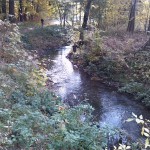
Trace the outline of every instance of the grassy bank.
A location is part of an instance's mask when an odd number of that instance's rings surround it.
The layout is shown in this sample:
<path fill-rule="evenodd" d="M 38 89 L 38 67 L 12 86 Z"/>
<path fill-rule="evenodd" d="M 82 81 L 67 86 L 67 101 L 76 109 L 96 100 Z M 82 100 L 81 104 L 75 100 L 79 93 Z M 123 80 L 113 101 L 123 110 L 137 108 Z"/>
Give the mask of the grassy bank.
<path fill-rule="evenodd" d="M 66 45 L 68 41 L 67 40 L 67 30 L 64 28 L 60 26 L 51 26 L 41 27 L 36 24 L 32 26 L 28 25 L 24 26 L 22 25 L 20 26 L 20 30 L 23 34 L 22 39 L 22 41 L 26 43 L 26 48 L 33 50 L 33 49 L 40 50 L 44 50 L 60 48 L 62 46 Z"/>
<path fill-rule="evenodd" d="M 76 64 L 91 76 L 91 80 L 99 80 L 113 87 L 118 88 L 120 92 L 126 92 L 134 95 L 136 99 L 143 102 L 146 106 L 150 106 L 150 62 L 149 64 L 150 56 L 150 52 L 148 48 L 144 49 L 140 49 L 146 42 L 148 37 L 143 33 L 136 33 L 132 35 L 125 33 L 117 33 L 113 34 L 105 33 L 101 33 L 98 31 L 94 32 L 89 32 L 85 37 L 85 45 L 80 47 L 80 54 L 74 54 L 74 63 Z M 103 36 L 100 35 L 103 34 Z"/>

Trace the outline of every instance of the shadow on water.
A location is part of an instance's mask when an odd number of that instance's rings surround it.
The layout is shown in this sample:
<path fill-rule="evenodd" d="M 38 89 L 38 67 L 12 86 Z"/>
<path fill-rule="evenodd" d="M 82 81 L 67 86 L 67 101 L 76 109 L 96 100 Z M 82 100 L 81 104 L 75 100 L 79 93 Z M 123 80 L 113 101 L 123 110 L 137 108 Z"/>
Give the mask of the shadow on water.
<path fill-rule="evenodd" d="M 127 118 L 131 117 L 132 113 L 133 112 L 138 115 L 142 115 L 146 118 L 150 118 L 150 114 L 149 111 L 135 101 L 133 99 L 121 94 L 119 94 L 114 90 L 111 89 L 105 85 L 97 81 L 91 81 L 88 76 L 87 77 L 84 73 L 80 73 L 78 69 L 73 69 L 72 63 L 66 58 L 66 56 L 69 52 L 71 50 L 71 46 L 67 46 L 55 51 L 49 51 L 44 55 L 43 55 L 41 59 L 50 60 L 50 62 L 46 64 L 46 68 L 48 71 L 46 73 L 50 80 L 52 84 L 51 83 L 50 89 L 60 95 L 60 96 L 64 102 L 72 106 L 80 103 L 84 101 L 85 100 L 89 102 L 95 109 L 94 114 L 95 117 L 96 115 L 96 120 L 99 121 L 101 127 L 106 125 L 110 127 L 111 128 L 118 128 L 123 129 L 129 133 L 132 137 L 134 139 L 140 137 L 140 130 L 138 125 L 134 122 L 132 122 L 128 123 L 124 122 Z"/>

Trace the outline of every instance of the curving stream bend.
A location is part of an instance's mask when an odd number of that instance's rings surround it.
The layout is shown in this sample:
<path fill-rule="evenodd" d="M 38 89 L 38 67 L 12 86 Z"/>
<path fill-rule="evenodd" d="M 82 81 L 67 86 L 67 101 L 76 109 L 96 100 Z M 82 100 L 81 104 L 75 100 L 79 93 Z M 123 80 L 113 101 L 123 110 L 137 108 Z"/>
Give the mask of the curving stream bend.
<path fill-rule="evenodd" d="M 128 98 L 127 96 L 120 94 L 103 84 L 97 81 L 91 81 L 86 75 L 82 73 L 77 69 L 73 69 L 72 63 L 66 58 L 66 56 L 69 52 L 71 50 L 71 46 L 67 46 L 55 51 L 49 51 L 44 55 L 40 58 L 45 60 L 51 59 L 50 63 L 47 63 L 46 68 L 48 71 L 46 72 L 52 84 L 51 83 L 50 89 L 58 94 L 59 94 L 63 101 L 69 104 L 70 105 L 75 105 L 81 102 L 86 99 L 95 109 L 94 116 L 96 116 L 96 120 L 99 121 L 100 126 L 104 126 L 107 125 L 111 128 L 120 128 L 125 130 L 133 139 L 137 139 L 140 135 L 140 129 L 138 125 L 134 122 L 129 122 L 131 123 L 124 122 L 127 118 L 131 117 L 132 113 L 132 112 L 138 115 L 143 115 L 145 119 L 146 118 L 150 118 L 150 114 L 149 111 L 131 98 Z"/>

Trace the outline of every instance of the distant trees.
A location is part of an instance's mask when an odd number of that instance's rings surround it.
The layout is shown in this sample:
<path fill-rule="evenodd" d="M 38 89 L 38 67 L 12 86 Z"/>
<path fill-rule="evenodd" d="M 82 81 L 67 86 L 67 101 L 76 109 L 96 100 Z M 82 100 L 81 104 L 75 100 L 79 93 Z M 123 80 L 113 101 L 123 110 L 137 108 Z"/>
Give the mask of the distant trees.
<path fill-rule="evenodd" d="M 9 0 L 9 18 L 10 22 L 14 22 L 15 20 L 14 19 L 15 13 L 15 9 L 14 4 L 15 6 L 14 0 Z"/>
<path fill-rule="evenodd" d="M 44 1 L 38 0 L 6 0 L 0 0 L 0 19 L 4 19 L 7 17 L 5 16 L 9 16 L 9 18 L 12 22 L 12 16 L 15 20 L 17 19 L 22 22 L 26 20 L 28 14 L 28 19 L 32 19 L 36 18 L 40 20 L 41 17 L 47 17 L 51 15 L 51 9 L 53 9 L 50 3 L 53 0 L 42 0 Z M 4 15 L 5 17 L 3 17 Z"/>
<path fill-rule="evenodd" d="M 44 17 L 48 17 L 52 16 L 59 19 L 61 26 L 71 25 L 73 26 L 80 25 L 83 30 L 87 27 L 88 23 L 100 29 L 105 30 L 109 30 L 123 28 L 130 32 L 134 32 L 135 29 L 141 29 L 146 31 L 149 25 L 150 11 L 150 1 L 146 0 L 124 0 L 126 1 L 120 0 L 41 0 L 0 0 L 0 19 L 5 19 L 8 14 L 13 15 L 20 21 L 24 21 L 29 20 L 39 20 Z"/>
<path fill-rule="evenodd" d="M 149 22 L 147 31 L 149 31 L 150 33 L 150 19 L 149 17 Z"/>

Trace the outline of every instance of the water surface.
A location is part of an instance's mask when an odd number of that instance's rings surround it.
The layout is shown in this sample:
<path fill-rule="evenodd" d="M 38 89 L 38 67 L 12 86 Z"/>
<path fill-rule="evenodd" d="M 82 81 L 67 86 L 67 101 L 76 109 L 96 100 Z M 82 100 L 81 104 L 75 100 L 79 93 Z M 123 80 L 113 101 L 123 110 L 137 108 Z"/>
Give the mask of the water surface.
<path fill-rule="evenodd" d="M 66 56 L 69 52 L 71 48 L 71 46 L 67 46 L 55 51 L 48 51 L 43 59 L 48 60 L 50 60 L 46 67 L 48 71 L 46 72 L 51 82 L 51 84 L 50 89 L 58 94 L 62 99 L 65 103 L 67 103 L 72 106 L 80 103 L 86 100 L 87 101 L 95 108 L 94 115 L 94 116 L 101 126 L 105 126 L 106 125 L 110 127 L 111 128 L 118 128 L 123 129 L 129 133 L 134 139 L 140 137 L 140 129 L 138 125 L 134 122 L 128 123 L 123 121 L 132 116 L 132 112 L 138 115 L 142 115 L 146 118 L 150 118 L 150 114 L 149 111 L 138 103 L 132 98 L 130 98 L 125 95 L 119 94 L 114 90 L 101 83 L 98 81 L 91 81 L 89 77 L 82 73 L 75 67 L 74 68 L 72 64 L 66 57 Z"/>

